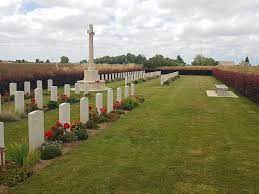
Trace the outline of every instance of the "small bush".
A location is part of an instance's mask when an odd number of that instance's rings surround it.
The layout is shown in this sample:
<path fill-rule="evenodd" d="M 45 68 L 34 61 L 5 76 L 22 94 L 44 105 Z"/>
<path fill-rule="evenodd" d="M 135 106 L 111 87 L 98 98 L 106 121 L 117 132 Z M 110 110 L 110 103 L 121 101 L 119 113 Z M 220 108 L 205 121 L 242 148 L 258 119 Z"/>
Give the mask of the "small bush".
<path fill-rule="evenodd" d="M 23 181 L 27 178 L 31 176 L 32 175 L 32 171 L 29 168 L 25 167 L 18 167 L 13 163 L 7 163 L 4 170 L 0 172 L 0 185 L 2 184 L 6 186 L 12 187 Z"/>
<path fill-rule="evenodd" d="M 12 95 L 10 97 L 10 101 L 14 101 L 15 97 L 16 96 Z"/>
<path fill-rule="evenodd" d="M 136 106 L 137 108 L 138 104 L 137 100 L 134 99 L 130 97 L 128 98 L 127 98 L 123 101 L 122 105 L 122 109 L 127 110 L 133 110 Z"/>
<path fill-rule="evenodd" d="M 20 120 L 20 118 L 14 114 L 8 111 L 5 111 L 1 113 L 0 116 L 0 122 L 14 122 Z"/>
<path fill-rule="evenodd" d="M 101 123 L 108 122 L 108 118 L 107 113 L 101 113 L 100 117 L 99 115 L 99 119 L 98 123 Z"/>
<path fill-rule="evenodd" d="M 109 122 L 113 122 L 117 121 L 120 117 L 120 114 L 116 112 L 112 112 L 107 115 L 108 119 Z"/>
<path fill-rule="evenodd" d="M 73 132 L 68 132 L 64 134 L 62 138 L 62 141 L 65 143 L 69 143 L 73 142 L 77 140 L 77 137 L 75 133 Z"/>
<path fill-rule="evenodd" d="M 27 143 L 21 142 L 23 143 L 18 144 L 20 143 L 15 143 L 11 144 L 10 148 L 8 149 L 8 153 L 9 159 L 14 162 L 15 162 L 15 163 L 18 167 L 22 167 L 26 162 L 27 158 L 29 154 L 29 145 Z"/>
<path fill-rule="evenodd" d="M 59 104 L 58 106 L 58 102 L 53 101 L 49 101 L 47 104 L 48 109 L 51 110 L 58 108 Z"/>
<path fill-rule="evenodd" d="M 79 102 L 79 100 L 74 97 L 70 97 L 70 99 L 69 97 L 67 102 L 71 104 L 74 104 Z"/>
<path fill-rule="evenodd" d="M 42 160 L 47 160 L 55 158 L 61 155 L 62 155 L 61 146 L 59 143 L 55 142 L 47 142 L 43 143 L 40 149 L 41 157 Z"/>
<path fill-rule="evenodd" d="M 86 124 L 86 127 L 89 129 L 98 129 L 99 127 L 97 123 L 98 122 L 94 122 L 96 121 L 90 119 Z"/>
<path fill-rule="evenodd" d="M 71 130 L 73 130 L 75 133 L 78 140 L 84 140 L 88 139 L 87 127 L 85 123 L 84 125 L 82 122 L 76 122 L 76 123 L 72 125 Z"/>

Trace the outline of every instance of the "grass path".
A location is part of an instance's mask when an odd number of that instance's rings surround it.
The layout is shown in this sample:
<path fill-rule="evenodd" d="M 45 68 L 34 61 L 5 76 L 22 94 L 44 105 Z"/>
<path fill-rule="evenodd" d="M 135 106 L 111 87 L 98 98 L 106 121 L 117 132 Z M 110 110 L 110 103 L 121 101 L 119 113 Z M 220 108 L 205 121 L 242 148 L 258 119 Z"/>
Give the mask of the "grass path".
<path fill-rule="evenodd" d="M 184 76 L 169 86 L 159 87 L 159 80 L 153 80 L 136 86 L 136 93 L 144 96 L 146 100 L 142 105 L 111 125 L 100 134 L 77 146 L 70 152 L 64 155 L 43 170 L 13 189 L 15 193 L 148 193 L 195 192 L 199 193 L 228 192 L 259 192 L 259 108 L 253 103 L 243 97 L 237 99 L 223 98 L 207 98 L 205 89 L 213 89 L 213 84 L 217 81 L 212 77 L 190 76 Z"/>

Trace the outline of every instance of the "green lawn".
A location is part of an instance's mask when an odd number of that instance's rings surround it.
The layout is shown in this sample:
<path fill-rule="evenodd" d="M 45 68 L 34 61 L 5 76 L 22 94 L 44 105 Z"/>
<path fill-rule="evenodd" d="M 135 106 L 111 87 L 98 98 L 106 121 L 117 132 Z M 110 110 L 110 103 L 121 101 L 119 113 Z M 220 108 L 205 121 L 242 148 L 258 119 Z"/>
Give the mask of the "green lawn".
<path fill-rule="evenodd" d="M 71 151 L 64 155 L 40 172 L 34 175 L 13 189 L 15 193 L 161 193 L 182 192 L 189 193 L 193 192 L 200 193 L 226 192 L 230 193 L 245 192 L 254 193 L 259 191 L 259 108 L 247 99 L 243 97 L 237 99 L 233 98 L 207 98 L 205 89 L 212 89 L 216 81 L 213 77 L 191 76 L 184 76 L 169 86 L 160 87 L 159 80 L 152 80 L 136 86 L 136 93 L 145 97 L 145 103 L 129 113 L 123 118 L 111 125 L 101 133 L 77 146 Z M 16 126 L 17 134 L 19 129 Z"/>

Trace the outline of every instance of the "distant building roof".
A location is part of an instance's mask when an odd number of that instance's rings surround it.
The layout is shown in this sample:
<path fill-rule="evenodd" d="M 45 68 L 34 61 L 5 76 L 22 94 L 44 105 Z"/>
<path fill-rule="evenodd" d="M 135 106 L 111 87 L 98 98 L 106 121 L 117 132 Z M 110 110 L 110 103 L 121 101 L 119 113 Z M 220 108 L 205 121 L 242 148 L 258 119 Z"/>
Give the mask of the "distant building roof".
<path fill-rule="evenodd" d="M 218 63 L 219 65 L 228 66 L 235 66 L 236 65 L 234 61 L 219 61 Z"/>

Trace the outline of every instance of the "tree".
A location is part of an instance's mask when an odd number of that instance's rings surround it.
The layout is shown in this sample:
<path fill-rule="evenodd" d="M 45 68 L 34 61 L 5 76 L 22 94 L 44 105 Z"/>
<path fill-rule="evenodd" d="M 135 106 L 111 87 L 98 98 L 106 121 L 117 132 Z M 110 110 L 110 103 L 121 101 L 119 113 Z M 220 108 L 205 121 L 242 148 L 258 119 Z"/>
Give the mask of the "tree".
<path fill-rule="evenodd" d="M 196 56 L 192 63 L 193 66 L 216 66 L 217 64 L 217 62 L 212 58 L 208 58 L 203 56 L 203 55 L 200 54 Z"/>
<path fill-rule="evenodd" d="M 50 63 L 50 60 L 48 58 L 45 63 Z"/>
<path fill-rule="evenodd" d="M 186 64 L 180 55 L 177 55 L 177 60 L 176 58 L 177 62 L 178 62 L 182 64 Z"/>
<path fill-rule="evenodd" d="M 41 61 L 38 59 L 36 59 L 35 63 L 39 63 Z"/>
<path fill-rule="evenodd" d="M 80 60 L 80 64 L 86 64 L 87 62 L 87 60 L 85 59 L 81 61 Z"/>
<path fill-rule="evenodd" d="M 245 63 L 250 63 L 248 56 L 245 58 Z"/>
<path fill-rule="evenodd" d="M 69 58 L 66 56 L 62 56 L 61 59 L 60 63 L 69 63 Z"/>

